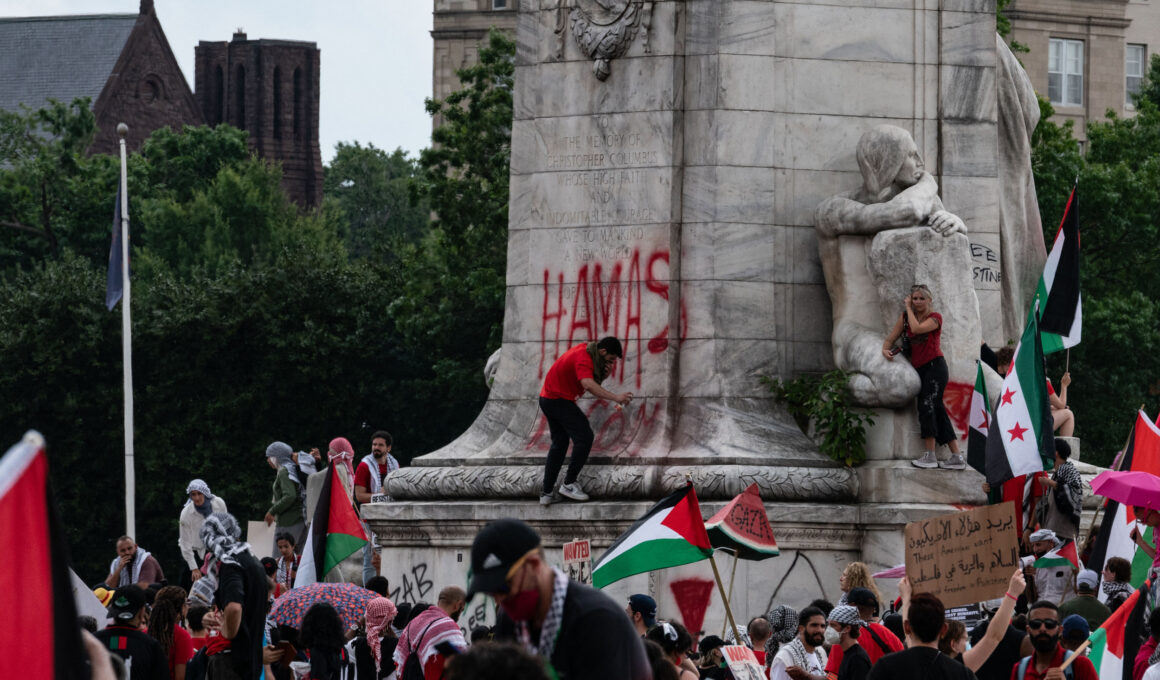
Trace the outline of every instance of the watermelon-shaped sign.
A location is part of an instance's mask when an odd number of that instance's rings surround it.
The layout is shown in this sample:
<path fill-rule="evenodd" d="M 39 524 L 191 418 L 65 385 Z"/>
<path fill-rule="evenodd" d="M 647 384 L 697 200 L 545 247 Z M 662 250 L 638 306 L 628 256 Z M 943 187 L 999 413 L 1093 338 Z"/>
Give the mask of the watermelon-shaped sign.
<path fill-rule="evenodd" d="M 780 554 L 756 483 L 753 483 L 705 523 L 711 545 L 715 548 L 723 548 L 735 553 L 738 558 L 750 560 L 763 560 Z"/>

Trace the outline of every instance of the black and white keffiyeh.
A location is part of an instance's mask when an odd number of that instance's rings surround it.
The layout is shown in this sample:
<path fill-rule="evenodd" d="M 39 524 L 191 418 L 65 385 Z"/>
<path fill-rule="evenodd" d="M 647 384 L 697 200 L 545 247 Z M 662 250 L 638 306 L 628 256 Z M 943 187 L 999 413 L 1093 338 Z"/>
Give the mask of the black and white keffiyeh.
<path fill-rule="evenodd" d="M 205 521 L 200 532 L 200 536 L 207 549 L 219 563 L 238 565 L 236 555 L 250 550 L 249 544 L 239 540 L 241 536 L 241 529 L 236 519 L 228 513 L 212 513 Z"/>
<path fill-rule="evenodd" d="M 1134 590 L 1130 583 L 1114 581 L 1104 581 L 1101 587 L 1108 601 L 1116 597 L 1125 597 L 1130 595 Z"/>
<path fill-rule="evenodd" d="M 799 621 L 799 617 L 797 611 L 787 606 L 781 605 L 769 611 L 766 617 L 770 624 L 772 633 L 765 647 L 767 659 L 771 662 L 781 645 L 790 643 L 796 638 Z"/>
<path fill-rule="evenodd" d="M 1079 472 L 1071 462 L 1066 461 L 1056 468 L 1052 478 L 1058 483 L 1058 491 L 1065 495 L 1072 509 L 1071 518 L 1074 524 L 1078 524 L 1082 507 L 1083 482 Z"/>
<path fill-rule="evenodd" d="M 550 660 L 556 644 L 563 615 L 564 604 L 569 581 L 567 574 L 556 567 L 552 567 L 554 577 L 552 599 L 541 628 L 538 646 L 532 646 L 527 622 L 516 622 L 518 637 L 523 645 L 530 653 L 540 655 L 545 661 Z"/>
<path fill-rule="evenodd" d="M 140 580 L 140 573 L 143 565 L 146 559 L 152 554 L 137 545 L 133 561 L 130 566 L 121 572 L 118 587 L 125 586 L 136 583 Z M 116 570 L 120 557 L 113 560 L 110 566 L 110 573 Z"/>

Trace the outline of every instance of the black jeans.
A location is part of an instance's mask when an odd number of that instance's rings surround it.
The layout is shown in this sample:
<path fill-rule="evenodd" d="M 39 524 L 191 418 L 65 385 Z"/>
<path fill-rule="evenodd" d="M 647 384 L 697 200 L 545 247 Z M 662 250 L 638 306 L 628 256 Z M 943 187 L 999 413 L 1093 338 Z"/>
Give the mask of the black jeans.
<path fill-rule="evenodd" d="M 570 439 L 573 445 L 572 456 L 564 481 L 565 485 L 575 482 L 588 457 L 594 440 L 594 436 L 587 418 L 574 401 L 566 399 L 551 399 L 539 397 L 539 405 L 547 420 L 551 437 L 551 444 L 546 459 L 543 487 L 543 494 L 547 495 L 553 493 L 556 487 L 556 482 L 565 457 Z"/>
<path fill-rule="evenodd" d="M 945 409 L 943 394 L 949 379 L 948 367 L 944 358 L 939 356 L 916 369 L 918 373 L 921 387 L 917 400 L 917 410 L 921 437 L 926 438 L 934 437 L 938 445 L 946 444 L 956 439 L 957 435 Z"/>

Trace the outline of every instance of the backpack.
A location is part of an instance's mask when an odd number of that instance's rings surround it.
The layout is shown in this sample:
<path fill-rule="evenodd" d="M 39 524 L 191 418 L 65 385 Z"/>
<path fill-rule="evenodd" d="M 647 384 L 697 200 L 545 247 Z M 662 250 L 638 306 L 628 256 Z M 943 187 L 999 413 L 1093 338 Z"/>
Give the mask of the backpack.
<path fill-rule="evenodd" d="M 423 668 L 420 658 L 421 643 L 426 633 L 435 621 L 431 621 L 412 645 L 412 651 L 408 656 L 402 668 L 399 676 L 399 680 L 425 680 Z"/>
<path fill-rule="evenodd" d="M 1017 671 L 1017 680 L 1024 680 L 1028 666 L 1033 656 L 1023 657 L 1023 658 L 1019 663 Z M 1069 665 L 1064 671 L 1065 678 L 1068 680 L 1073 680 L 1074 677 L 1073 666 Z"/>

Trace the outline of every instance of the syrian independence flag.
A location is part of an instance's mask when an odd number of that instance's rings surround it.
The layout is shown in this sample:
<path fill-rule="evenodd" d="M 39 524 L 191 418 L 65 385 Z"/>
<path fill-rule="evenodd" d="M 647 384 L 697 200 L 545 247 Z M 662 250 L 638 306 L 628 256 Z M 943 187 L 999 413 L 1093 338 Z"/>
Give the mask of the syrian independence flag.
<path fill-rule="evenodd" d="M 322 487 L 295 579 L 294 587 L 300 587 L 324 580 L 327 573 L 349 556 L 360 549 L 369 542 L 358 515 L 337 476 L 338 465 L 331 465 Z"/>
<path fill-rule="evenodd" d="M 1149 584 L 1146 582 L 1138 589 L 1097 629 L 1090 635 L 1090 649 L 1089 658 L 1102 680 L 1130 680 L 1133 676 L 1133 664 L 1140 647 L 1141 625 L 1145 617 L 1145 604 L 1148 598 Z"/>
<path fill-rule="evenodd" d="M 986 481 L 993 487 L 1014 477 L 1050 469 L 1054 463 L 1054 442 L 1052 420 L 1046 389 L 1044 362 L 1036 320 L 1032 318 L 1025 329 L 1002 387 L 1002 392 L 988 431 L 985 468 Z"/>
<path fill-rule="evenodd" d="M 988 397 L 981 362 L 977 361 L 977 372 L 976 381 L 970 402 L 967 461 L 970 466 L 981 474 L 985 474 L 985 462 L 986 442 L 992 414 L 991 403 Z"/>
<path fill-rule="evenodd" d="M 1075 542 L 1070 539 L 1066 539 L 1062 545 L 1048 552 L 1033 563 L 1034 568 L 1047 568 L 1061 566 L 1065 566 L 1070 567 L 1078 571 L 1080 569 L 1078 553 L 1077 552 Z"/>
<path fill-rule="evenodd" d="M 1111 557 L 1122 557 L 1132 564 L 1131 584 L 1136 587 L 1143 583 L 1152 562 L 1143 551 L 1139 551 L 1130 537 L 1130 532 L 1137 524 L 1133 509 L 1113 500 L 1107 500 L 1104 510 L 1104 520 L 1088 561 L 1088 567 L 1098 572 L 1102 570 Z M 1153 423 L 1143 411 L 1139 411 L 1127 446 L 1117 469 L 1128 471 L 1144 471 L 1160 476 L 1160 427 Z M 1144 537 L 1152 541 L 1152 528 L 1148 527 Z M 1107 596 L 1100 592 L 1100 599 L 1105 600 Z"/>
<path fill-rule="evenodd" d="M 1082 322 L 1080 286 L 1080 237 L 1078 225 L 1077 188 L 1073 187 L 1062 220 L 1046 262 L 1044 272 L 1038 284 L 1029 316 L 1034 315 L 1037 303 L 1039 310 L 1039 323 L 1044 354 L 1048 354 L 1072 347 L 1080 343 Z"/>
<path fill-rule="evenodd" d="M 618 580 L 640 573 L 697 562 L 711 557 L 713 550 L 710 543 L 693 486 L 689 484 L 661 500 L 611 545 L 593 566 L 592 581 L 595 588 L 602 588 Z"/>
<path fill-rule="evenodd" d="M 6 641 L 5 651 L 0 656 L 0 678 L 54 678 L 58 680 L 88 678 L 88 671 L 83 668 L 84 653 L 77 623 L 67 550 L 48 479 L 48 465 L 41 434 L 30 432 L 0 459 L 0 536 L 7 537 L 10 547 L 9 558 L 0 560 L 0 591 L 8 594 L 4 616 L 0 616 L 0 638 Z"/>

